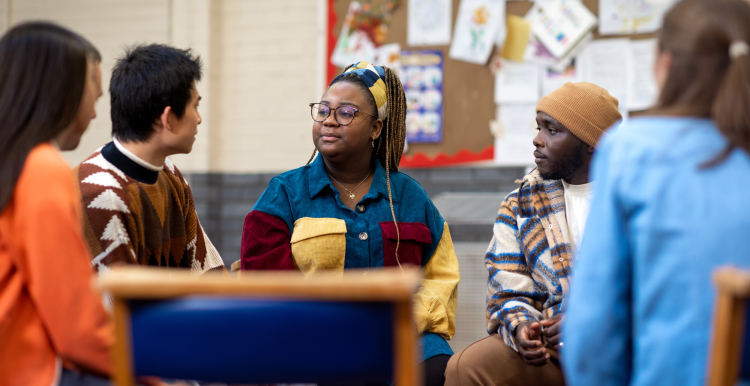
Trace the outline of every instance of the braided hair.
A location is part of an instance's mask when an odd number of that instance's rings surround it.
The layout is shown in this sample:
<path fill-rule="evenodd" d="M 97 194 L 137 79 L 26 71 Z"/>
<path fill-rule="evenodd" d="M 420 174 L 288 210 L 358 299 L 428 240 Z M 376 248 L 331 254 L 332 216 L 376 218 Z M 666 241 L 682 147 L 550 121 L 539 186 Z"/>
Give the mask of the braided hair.
<path fill-rule="evenodd" d="M 405 121 L 406 113 L 406 99 L 404 89 L 397 75 L 389 67 L 381 66 L 385 70 L 388 116 L 384 121 L 382 133 L 374 142 L 375 153 L 386 172 L 389 203 L 397 235 L 397 243 L 395 251 L 397 265 L 401 266 L 398 257 L 398 249 L 400 242 L 400 233 L 394 210 L 392 196 L 390 178 L 390 171 L 397 171 L 405 145 L 406 131 Z M 347 82 L 357 85 L 364 91 L 365 97 L 372 106 L 377 110 L 375 99 L 363 81 L 356 74 L 352 73 L 339 77 L 331 85 L 340 82 Z M 311 163 L 317 152 L 315 148 L 307 164 Z M 353 66 L 349 65 L 347 69 Z"/>

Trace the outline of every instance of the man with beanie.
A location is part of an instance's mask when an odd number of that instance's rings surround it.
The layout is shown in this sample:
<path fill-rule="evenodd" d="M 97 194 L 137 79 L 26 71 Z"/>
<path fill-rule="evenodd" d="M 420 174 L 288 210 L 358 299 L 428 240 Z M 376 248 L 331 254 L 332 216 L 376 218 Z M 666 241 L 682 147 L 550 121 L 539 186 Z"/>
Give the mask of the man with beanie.
<path fill-rule="evenodd" d="M 536 109 L 539 134 L 533 139 L 536 168 L 518 182 L 521 186 L 507 196 L 501 206 L 494 225 L 494 235 L 485 258 L 485 264 L 489 272 L 486 316 L 490 336 L 474 343 L 451 358 L 446 371 L 446 385 L 564 385 L 564 380 L 560 367 L 558 349 L 565 345 L 560 335 L 564 303 L 569 290 L 574 253 L 580 244 L 589 209 L 593 182 L 589 182 L 589 164 L 598 140 L 605 131 L 622 118 L 618 110 L 618 100 L 601 87 L 582 82 L 566 84 L 540 100 Z"/>

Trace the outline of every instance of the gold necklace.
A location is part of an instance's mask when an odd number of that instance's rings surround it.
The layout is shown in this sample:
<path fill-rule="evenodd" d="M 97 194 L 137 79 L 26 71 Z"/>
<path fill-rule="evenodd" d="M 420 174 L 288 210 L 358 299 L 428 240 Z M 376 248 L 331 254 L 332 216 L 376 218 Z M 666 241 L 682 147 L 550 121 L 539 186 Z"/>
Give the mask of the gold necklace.
<path fill-rule="evenodd" d="M 351 191 L 344 186 L 344 185 L 329 174 L 328 174 L 331 179 L 336 182 L 349 193 L 349 197 L 353 200 L 356 199 L 356 195 L 352 192 L 354 191 L 361 185 L 362 185 L 369 176 L 371 170 L 368 170 L 368 173 L 366 177 L 358 184 Z"/>

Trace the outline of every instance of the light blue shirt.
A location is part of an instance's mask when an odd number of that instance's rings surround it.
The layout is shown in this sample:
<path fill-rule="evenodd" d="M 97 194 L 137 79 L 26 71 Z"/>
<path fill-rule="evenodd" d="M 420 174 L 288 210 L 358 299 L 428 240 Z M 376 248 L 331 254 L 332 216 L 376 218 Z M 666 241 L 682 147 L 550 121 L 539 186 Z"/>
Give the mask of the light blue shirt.
<path fill-rule="evenodd" d="M 591 179 L 596 182 L 592 205 L 572 283 L 563 326 L 563 363 L 569 385 L 705 385 L 711 325 L 715 295 L 711 274 L 717 267 L 729 264 L 750 269 L 750 251 L 747 241 L 750 235 L 750 157 L 738 148 L 723 162 L 716 167 L 701 169 L 702 164 L 712 159 L 726 147 L 727 142 L 709 119 L 662 117 L 634 118 L 603 139 L 594 156 Z"/>

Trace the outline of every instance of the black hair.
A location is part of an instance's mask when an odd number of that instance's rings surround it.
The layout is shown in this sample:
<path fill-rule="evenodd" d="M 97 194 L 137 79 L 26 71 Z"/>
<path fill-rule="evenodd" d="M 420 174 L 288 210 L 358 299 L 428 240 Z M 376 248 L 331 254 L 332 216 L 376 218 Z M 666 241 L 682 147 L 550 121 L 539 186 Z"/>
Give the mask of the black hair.
<path fill-rule="evenodd" d="M 0 212 L 4 209 L 12 196 L 28 155 L 35 146 L 53 139 L 70 125 L 78 112 L 85 87 L 88 61 L 101 61 L 100 54 L 93 45 L 81 36 L 63 27 L 48 22 L 30 22 L 16 25 L 0 39 L 0 129 Z"/>
<path fill-rule="evenodd" d="M 143 142 L 148 140 L 154 132 L 152 125 L 161 115 L 168 105 L 179 119 L 183 117 L 195 83 L 201 79 L 202 67 L 200 57 L 193 55 L 190 50 L 184 50 L 160 44 L 149 44 L 129 48 L 122 58 L 118 59 L 113 71 L 110 84 L 112 133 L 119 140 L 129 142 Z"/>

